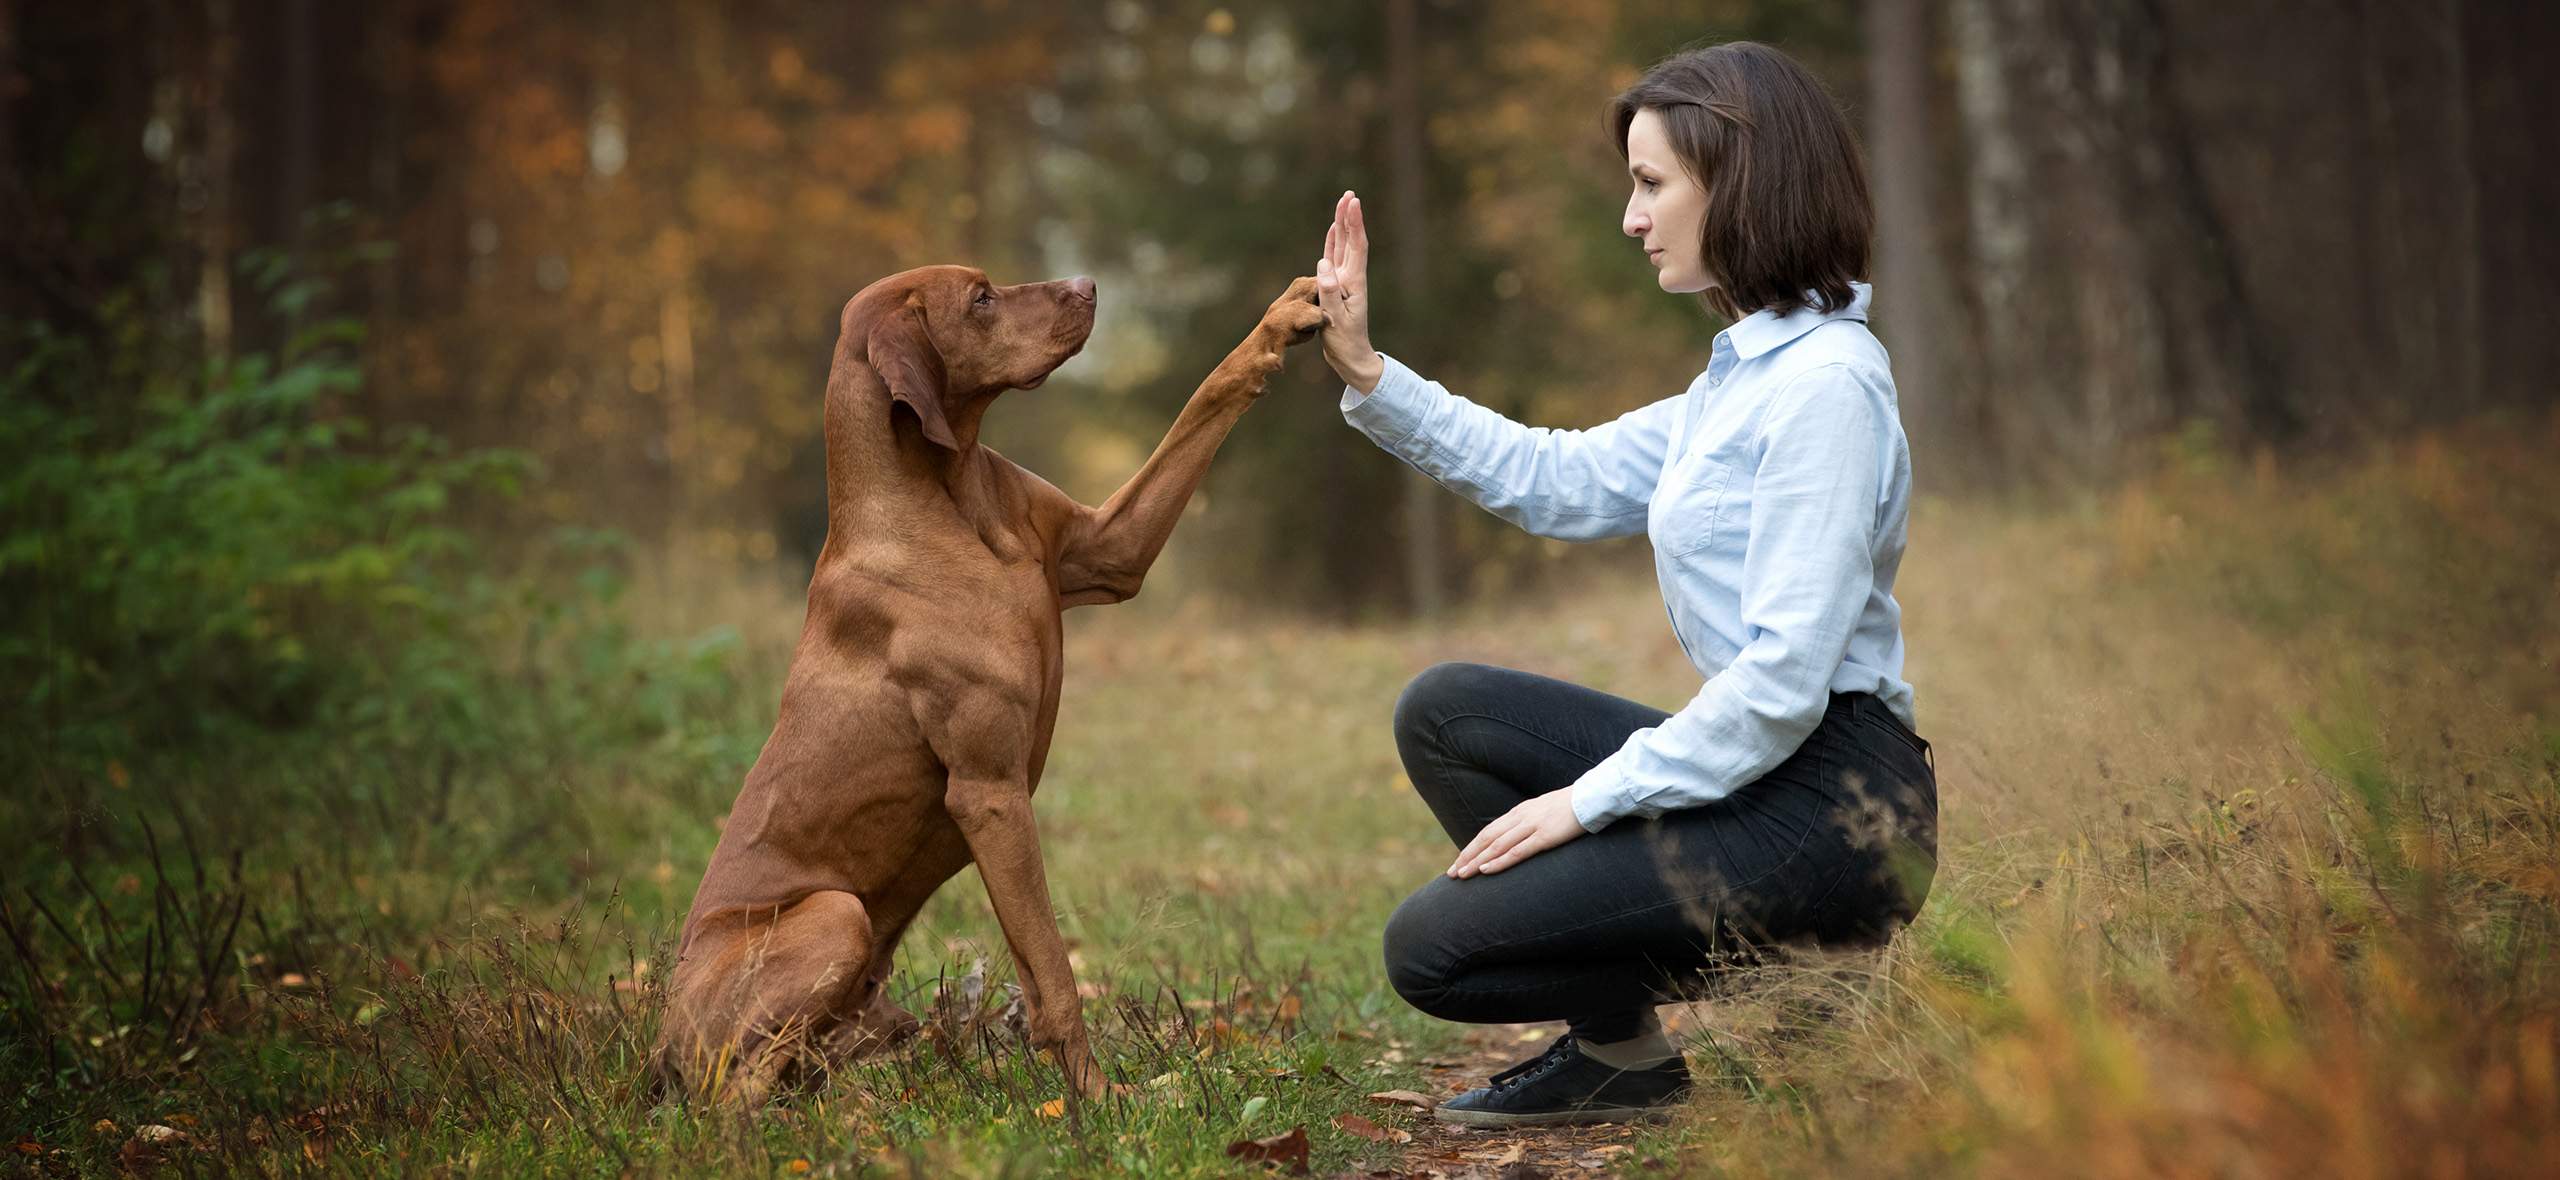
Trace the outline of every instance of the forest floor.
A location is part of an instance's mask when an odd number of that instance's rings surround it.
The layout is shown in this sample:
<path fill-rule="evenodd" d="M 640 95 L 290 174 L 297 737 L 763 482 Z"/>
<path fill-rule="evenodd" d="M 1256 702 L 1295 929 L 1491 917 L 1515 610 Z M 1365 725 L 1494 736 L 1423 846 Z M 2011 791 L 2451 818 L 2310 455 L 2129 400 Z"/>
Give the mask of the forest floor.
<path fill-rule="evenodd" d="M 1007 1032 L 1008 958 L 975 874 L 948 883 L 903 942 L 894 988 L 929 1034 L 747 1119 L 655 1100 L 641 1080 L 671 941 L 769 707 L 799 612 L 787 589 L 665 607 L 691 624 L 739 621 L 740 754 L 678 790 L 644 771 L 562 769 L 490 790 L 558 798 L 559 822 L 440 816 L 425 837 L 329 841 L 330 822 L 266 812 L 229 832 L 273 831 L 232 874 L 219 823 L 202 818 L 195 865 L 163 826 L 159 852 L 10 869 L 10 1012 L 18 1093 L 0 1095 L 0 1176 L 171 1174 L 510 1176 L 1231 1176 L 1277 1169 L 1369 1177 L 2547 1175 L 2560 1125 L 2560 421 L 2416 442 L 2316 473 L 2189 454 L 2123 491 L 2041 504 L 1921 502 L 1900 587 L 1921 723 L 1942 776 L 1942 863 L 1926 912 L 1884 952 L 1785 958 L 1674 1014 L 1700 1089 L 1670 1124 L 1505 1136 L 1452 1130 L 1374 1093 L 1444 1096 L 1537 1049 L 1544 1027 L 1466 1028 L 1419 1017 L 1384 985 L 1377 934 L 1396 902 L 1447 863 L 1447 843 L 1400 775 L 1387 720 L 1401 685 L 1438 660 L 1499 662 L 1675 708 L 1697 689 L 1644 568 L 1622 558 L 1424 629 L 1244 619 L 1199 601 L 1076 612 L 1056 743 L 1037 803 L 1055 896 L 1103 1063 L 1134 1095 L 1068 1107 L 1059 1075 Z M 174 1026 L 149 1023 L 150 994 L 194 989 L 206 998 Z M 435 847 L 439 831 L 492 850 L 466 870 Z M 1241 1162 L 1229 1144 L 1281 1138 L 1280 1163 Z M 135 783 L 137 801 L 190 790 Z"/>

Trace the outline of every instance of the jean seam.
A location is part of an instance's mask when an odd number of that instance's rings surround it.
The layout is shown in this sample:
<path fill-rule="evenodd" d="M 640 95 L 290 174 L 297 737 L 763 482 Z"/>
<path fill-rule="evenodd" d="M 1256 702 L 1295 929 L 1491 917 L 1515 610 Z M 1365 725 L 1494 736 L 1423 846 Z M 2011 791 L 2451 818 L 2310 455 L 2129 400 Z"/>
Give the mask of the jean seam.
<path fill-rule="evenodd" d="M 1580 752 L 1517 721 L 1490 713 L 1467 711 L 1437 719 L 1430 723 L 1434 743 L 1446 749 L 1445 729 L 1448 725 L 1463 719 L 1481 719 L 1503 725 L 1550 746 L 1556 750 L 1578 759 L 1584 757 Z M 1588 759 L 1589 765 L 1596 765 L 1607 756 Z"/>

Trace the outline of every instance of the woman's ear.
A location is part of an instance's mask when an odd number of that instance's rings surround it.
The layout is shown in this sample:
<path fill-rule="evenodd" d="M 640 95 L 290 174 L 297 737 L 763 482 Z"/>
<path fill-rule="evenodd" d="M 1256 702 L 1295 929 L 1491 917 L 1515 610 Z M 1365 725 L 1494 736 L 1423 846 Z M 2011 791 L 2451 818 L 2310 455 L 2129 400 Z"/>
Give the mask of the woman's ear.
<path fill-rule="evenodd" d="M 911 299 L 879 318 L 872 326 L 866 345 L 868 362 L 887 386 L 895 404 L 903 404 L 917 416 L 924 438 L 955 453 L 959 448 L 943 414 L 943 400 L 946 372 L 942 359 L 928 337 L 921 312 Z"/>

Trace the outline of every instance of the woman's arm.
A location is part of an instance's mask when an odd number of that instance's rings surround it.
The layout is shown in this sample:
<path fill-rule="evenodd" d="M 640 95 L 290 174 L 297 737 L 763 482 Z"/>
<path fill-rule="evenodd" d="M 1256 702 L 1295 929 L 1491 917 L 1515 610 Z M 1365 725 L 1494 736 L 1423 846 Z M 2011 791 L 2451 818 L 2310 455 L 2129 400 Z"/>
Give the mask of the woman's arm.
<path fill-rule="evenodd" d="M 1327 361 L 1358 396 L 1345 398 L 1345 417 L 1372 440 L 1463 496 L 1536 535 L 1580 541 L 1641 533 L 1667 451 L 1677 400 L 1666 400 L 1586 432 L 1529 428 L 1449 392 L 1378 353 L 1369 341 L 1367 271 L 1368 241 L 1358 197 L 1346 191 L 1339 200 L 1317 276 L 1319 299 L 1329 318 L 1321 338 Z"/>

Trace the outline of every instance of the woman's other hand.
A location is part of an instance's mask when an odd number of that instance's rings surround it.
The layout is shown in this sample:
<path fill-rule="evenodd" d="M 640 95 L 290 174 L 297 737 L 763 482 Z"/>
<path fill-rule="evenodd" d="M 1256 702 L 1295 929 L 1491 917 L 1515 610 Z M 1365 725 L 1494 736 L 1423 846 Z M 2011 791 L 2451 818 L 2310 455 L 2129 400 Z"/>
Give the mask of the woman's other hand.
<path fill-rule="evenodd" d="M 1365 395 L 1373 392 L 1383 373 L 1384 361 L 1371 345 L 1369 332 L 1368 239 L 1358 197 L 1348 189 L 1338 198 L 1333 221 L 1328 230 L 1324 254 L 1317 267 L 1318 301 L 1330 320 L 1321 335 L 1324 358 L 1346 384 Z"/>
<path fill-rule="evenodd" d="M 1534 855 L 1587 834 L 1573 810 L 1570 787 L 1529 798 L 1484 827 L 1463 850 L 1446 874 L 1461 880 L 1482 873 L 1497 873 Z"/>

